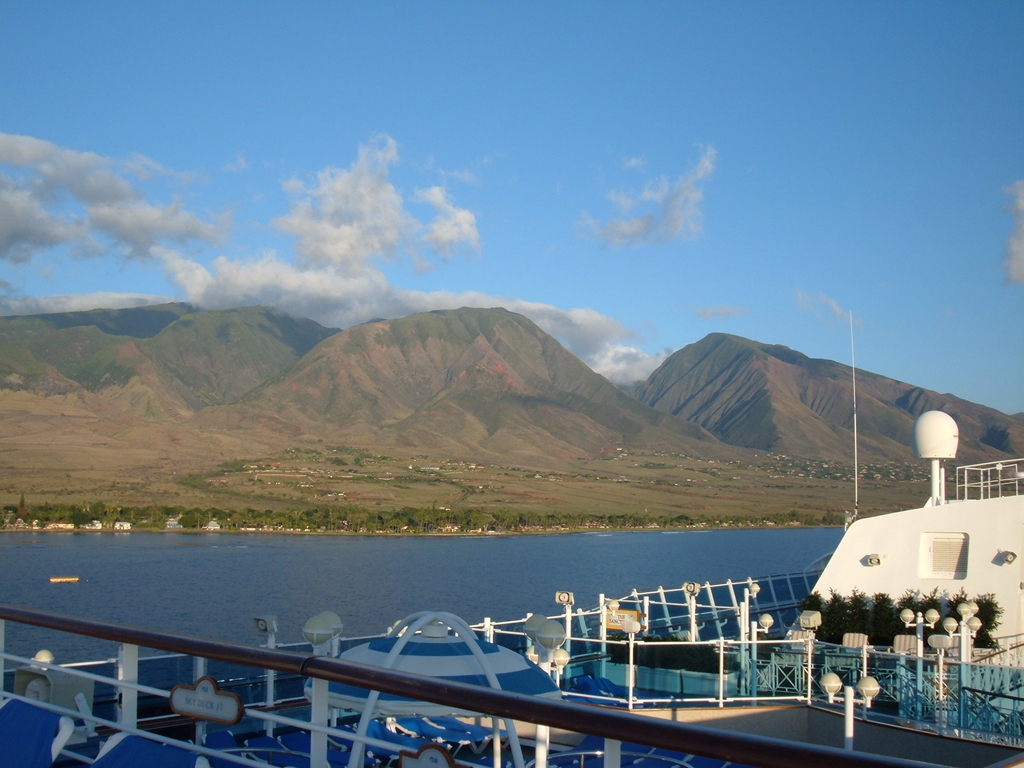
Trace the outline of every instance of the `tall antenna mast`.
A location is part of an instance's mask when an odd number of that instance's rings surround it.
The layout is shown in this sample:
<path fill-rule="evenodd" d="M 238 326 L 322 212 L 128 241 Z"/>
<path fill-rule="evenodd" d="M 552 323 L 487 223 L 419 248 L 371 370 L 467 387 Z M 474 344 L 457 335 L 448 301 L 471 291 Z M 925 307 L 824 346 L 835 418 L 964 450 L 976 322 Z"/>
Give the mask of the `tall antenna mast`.
<path fill-rule="evenodd" d="M 859 511 L 859 473 L 858 450 L 857 406 L 856 387 L 856 368 L 854 346 L 854 327 L 853 314 L 851 309 L 850 314 L 851 356 L 852 388 L 853 400 L 854 478 L 854 509 L 852 517 L 847 523 L 847 527 L 858 519 Z"/>

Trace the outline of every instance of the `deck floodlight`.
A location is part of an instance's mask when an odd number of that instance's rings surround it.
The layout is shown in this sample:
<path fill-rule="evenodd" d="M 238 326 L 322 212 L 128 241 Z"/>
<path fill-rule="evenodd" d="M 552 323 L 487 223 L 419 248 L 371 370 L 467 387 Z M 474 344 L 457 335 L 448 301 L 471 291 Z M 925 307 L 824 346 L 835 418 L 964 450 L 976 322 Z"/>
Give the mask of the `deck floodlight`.
<path fill-rule="evenodd" d="M 976 632 L 981 629 L 982 623 L 980 619 L 976 616 L 972 616 L 966 623 L 968 628 L 972 633 Z"/>
<path fill-rule="evenodd" d="M 1014 562 L 1017 558 L 1017 554 L 1011 551 L 1007 551 L 1003 553 L 1003 564 L 1010 564 Z"/>
<path fill-rule="evenodd" d="M 857 691 L 865 700 L 869 707 L 871 702 L 881 692 L 881 688 L 877 680 L 871 676 L 866 676 L 861 678 L 857 685 Z"/>
<path fill-rule="evenodd" d="M 932 607 L 925 612 L 924 617 L 925 621 L 931 626 L 934 626 L 936 622 L 938 622 L 941 616 L 937 610 Z"/>
<path fill-rule="evenodd" d="M 950 635 L 954 634 L 959 626 L 957 620 L 952 617 L 946 617 L 942 622 L 942 628 Z"/>
<path fill-rule="evenodd" d="M 843 685 L 842 681 L 838 674 L 830 672 L 822 676 L 820 683 L 821 688 L 827 695 L 831 704 L 834 696 L 842 689 Z"/>
<path fill-rule="evenodd" d="M 774 622 L 774 617 L 768 613 L 763 613 L 758 619 L 758 623 L 763 630 L 767 631 L 773 626 Z"/>
<path fill-rule="evenodd" d="M 536 642 L 538 629 L 547 621 L 547 617 L 541 613 L 531 613 L 528 617 L 523 627 L 525 633 L 530 640 Z"/>
<path fill-rule="evenodd" d="M 908 627 L 914 622 L 915 615 L 913 611 L 908 608 L 904 608 L 899 615 L 900 620 Z"/>
<path fill-rule="evenodd" d="M 881 565 L 881 559 L 880 555 L 876 553 L 872 553 L 867 556 L 867 565 L 870 567 L 876 567 Z"/>
<path fill-rule="evenodd" d="M 563 605 L 574 605 L 574 594 L 569 591 L 557 591 L 555 594 L 555 603 Z"/>
<path fill-rule="evenodd" d="M 537 643 L 550 651 L 558 648 L 565 643 L 565 629 L 563 624 L 555 620 L 547 619 L 535 631 L 535 639 Z"/>
<path fill-rule="evenodd" d="M 690 581 L 683 583 L 683 589 L 688 595 L 695 596 L 699 594 L 700 590 L 700 586 L 697 582 Z"/>
<path fill-rule="evenodd" d="M 276 615 L 260 615 L 253 618 L 255 632 L 263 634 L 271 634 L 277 632 L 277 619 Z"/>
<path fill-rule="evenodd" d="M 799 617 L 799 623 L 802 630 L 814 630 L 820 627 L 821 623 L 821 613 L 818 611 L 808 611 L 802 611 Z"/>
<path fill-rule="evenodd" d="M 570 661 L 570 654 L 563 648 L 557 648 L 552 655 L 552 661 L 559 669 L 563 669 Z"/>

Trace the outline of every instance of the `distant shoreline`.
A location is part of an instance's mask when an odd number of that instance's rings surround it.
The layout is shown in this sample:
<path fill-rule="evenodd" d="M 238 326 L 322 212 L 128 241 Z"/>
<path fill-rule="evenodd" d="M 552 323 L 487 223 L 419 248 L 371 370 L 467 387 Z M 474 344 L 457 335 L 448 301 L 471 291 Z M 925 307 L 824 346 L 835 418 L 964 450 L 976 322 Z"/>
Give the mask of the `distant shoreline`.
<path fill-rule="evenodd" d="M 843 528 L 839 525 L 797 525 L 704 526 L 698 527 L 663 528 L 553 529 L 530 531 L 486 532 L 393 532 L 296 531 L 207 530 L 185 529 L 88 530 L 57 530 L 0 528 L 1 534 L 96 535 L 169 534 L 200 535 L 313 536 L 365 537 L 386 538 L 501 538 L 531 536 L 570 535 L 594 535 L 618 533 L 689 533 L 732 530 L 769 530 L 820 529 Z"/>

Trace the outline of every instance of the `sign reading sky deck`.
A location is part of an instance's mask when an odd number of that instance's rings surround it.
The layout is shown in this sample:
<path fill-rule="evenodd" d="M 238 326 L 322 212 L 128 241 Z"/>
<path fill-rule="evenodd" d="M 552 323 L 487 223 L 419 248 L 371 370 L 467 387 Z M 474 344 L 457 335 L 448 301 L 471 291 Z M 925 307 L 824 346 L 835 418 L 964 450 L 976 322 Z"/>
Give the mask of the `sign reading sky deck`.
<path fill-rule="evenodd" d="M 415 753 L 400 751 L 400 768 L 454 768 L 454 764 L 448 751 L 439 746 L 431 744 L 421 748 Z"/>
<path fill-rule="evenodd" d="M 170 696 L 170 707 L 177 714 L 228 725 L 233 725 L 240 721 L 244 710 L 243 704 L 237 695 L 220 691 L 215 680 L 207 676 L 199 678 L 194 686 L 178 685 L 172 688 Z"/>

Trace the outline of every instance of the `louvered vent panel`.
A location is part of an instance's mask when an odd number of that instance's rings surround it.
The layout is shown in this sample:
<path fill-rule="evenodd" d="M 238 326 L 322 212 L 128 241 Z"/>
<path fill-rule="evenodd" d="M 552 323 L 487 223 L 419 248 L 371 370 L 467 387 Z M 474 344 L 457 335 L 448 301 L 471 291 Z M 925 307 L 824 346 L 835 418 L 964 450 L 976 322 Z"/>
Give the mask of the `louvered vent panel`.
<path fill-rule="evenodd" d="M 944 576 L 948 578 L 965 578 L 967 570 L 968 544 L 965 535 L 956 537 L 935 537 L 932 541 L 932 570 L 938 576 Z"/>

